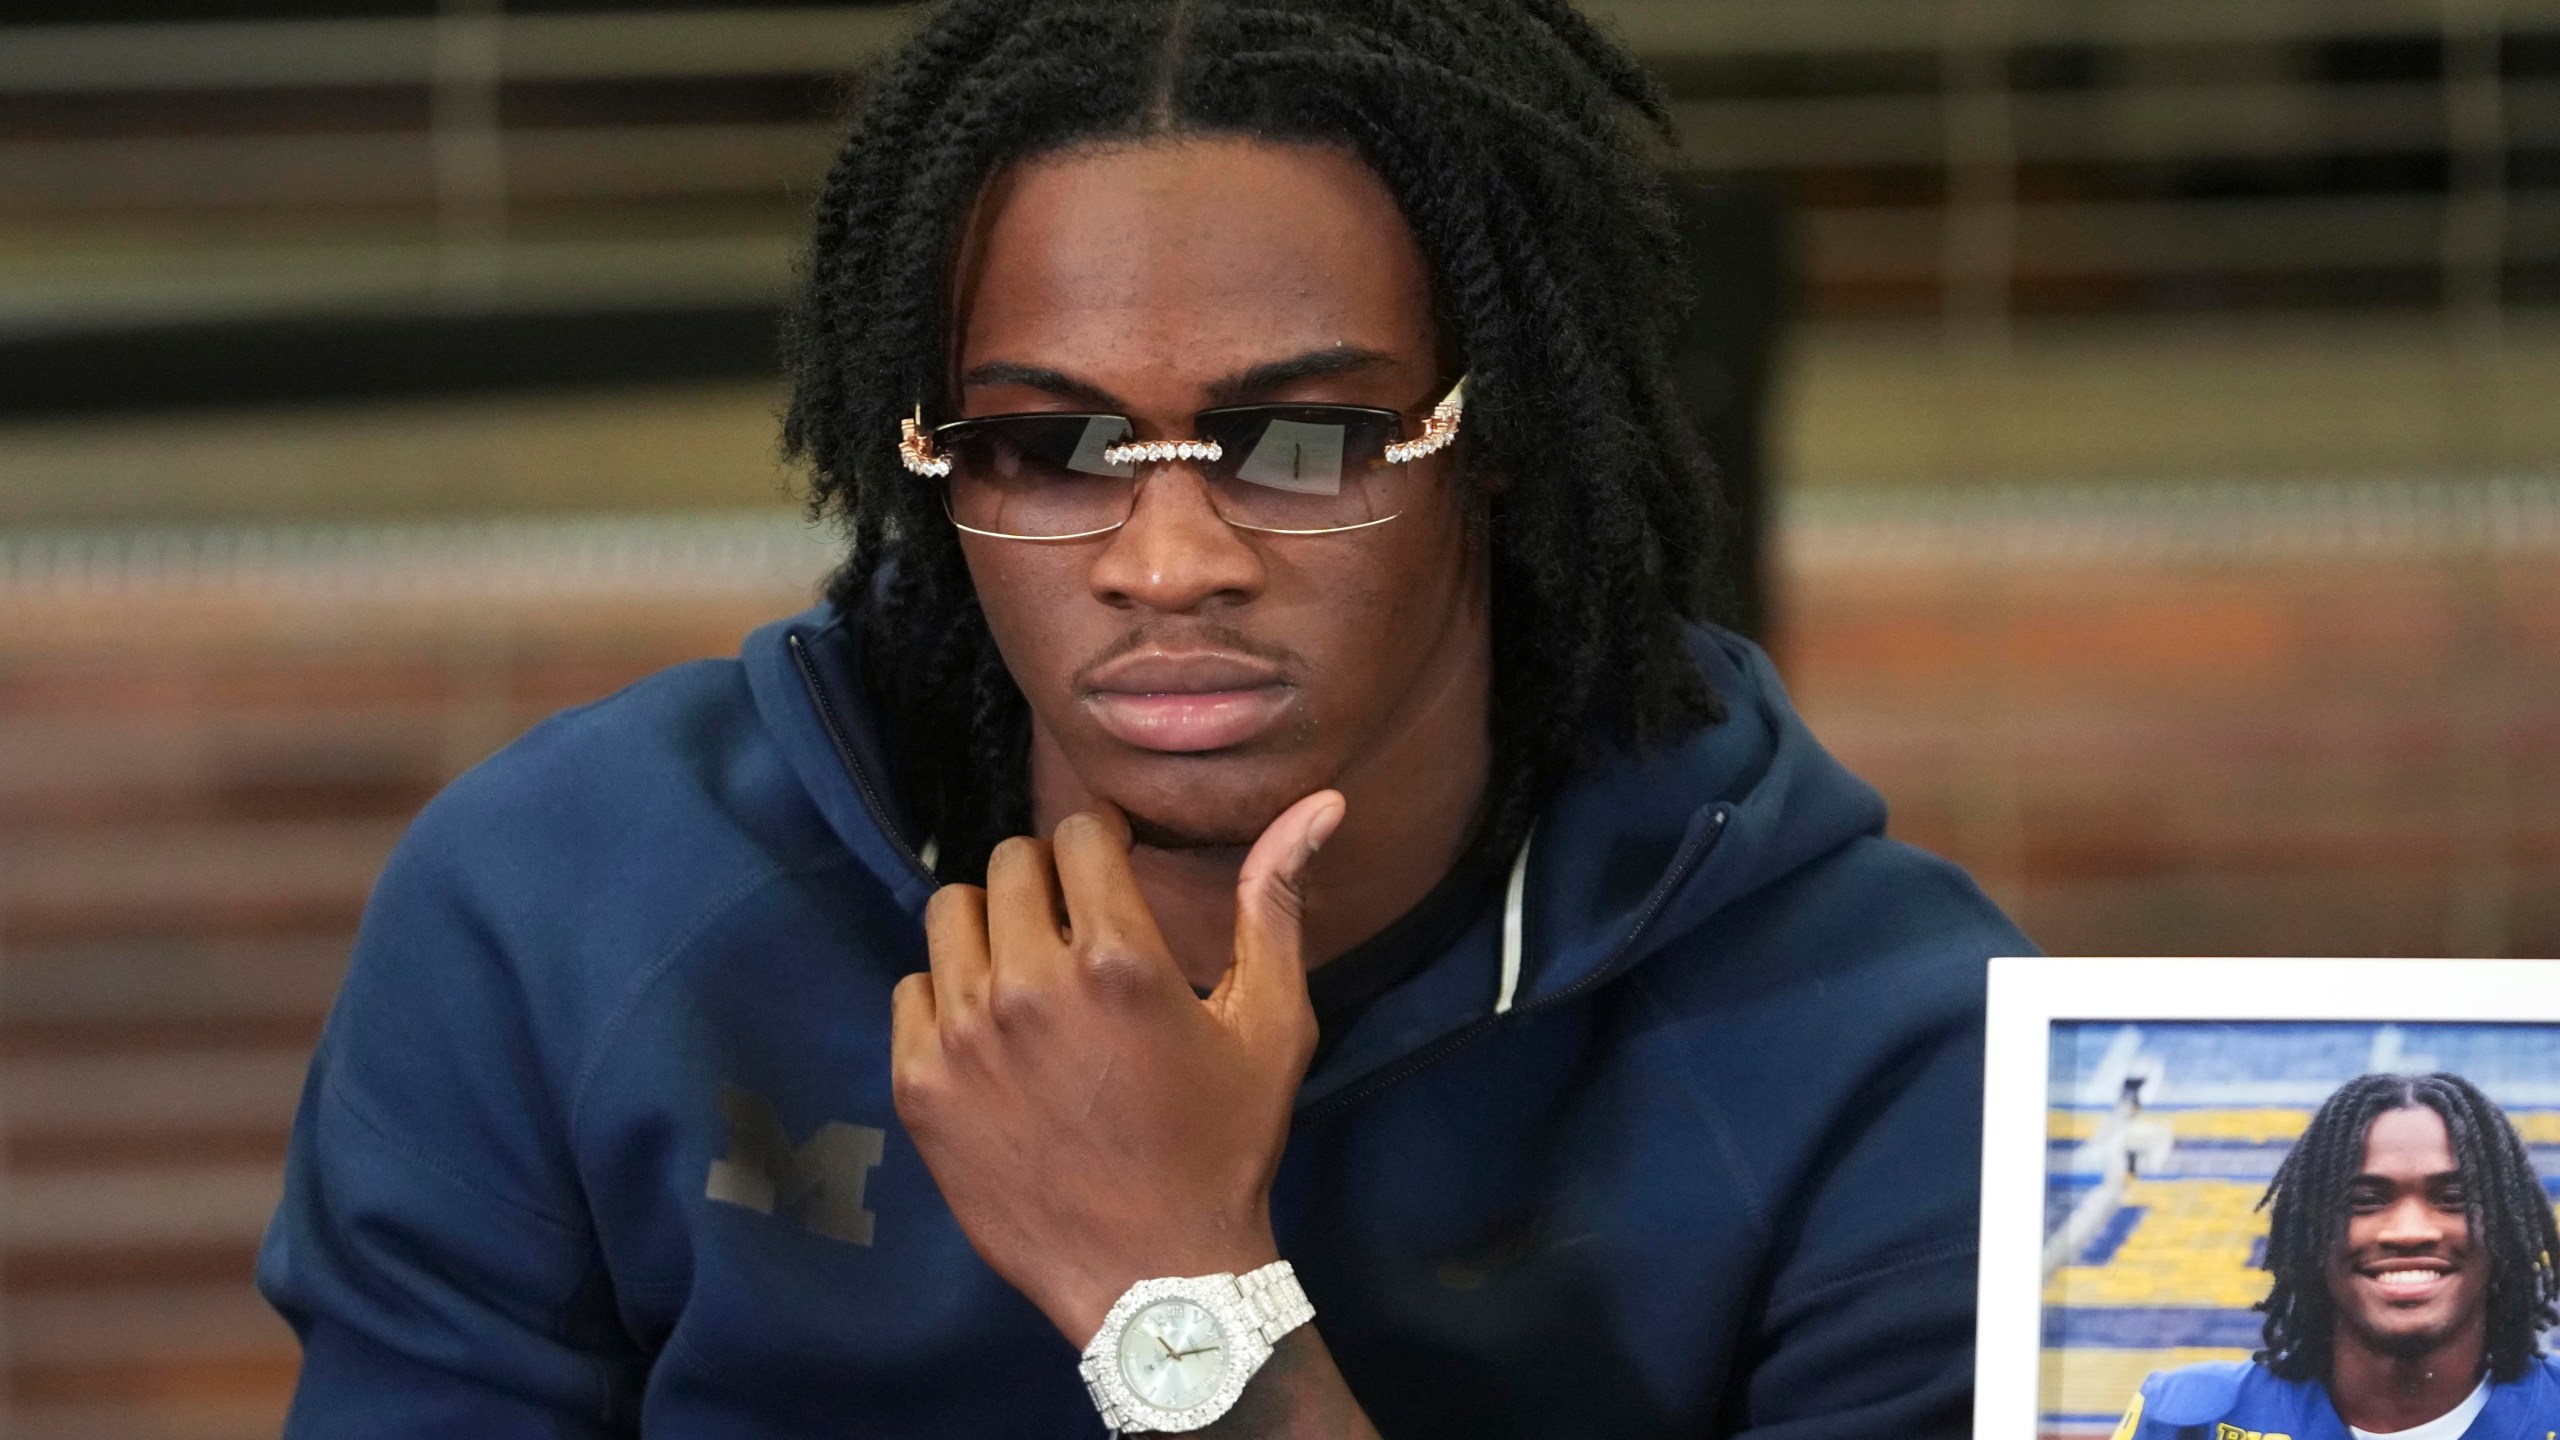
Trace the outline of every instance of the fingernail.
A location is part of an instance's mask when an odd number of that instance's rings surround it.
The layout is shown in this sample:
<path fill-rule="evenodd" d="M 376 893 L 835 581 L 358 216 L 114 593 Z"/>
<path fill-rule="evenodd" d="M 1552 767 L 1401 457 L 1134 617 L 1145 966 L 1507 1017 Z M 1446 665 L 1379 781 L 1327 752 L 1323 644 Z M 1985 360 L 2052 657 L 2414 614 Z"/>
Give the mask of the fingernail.
<path fill-rule="evenodd" d="M 1305 851 L 1307 858 L 1311 859 L 1331 837 L 1345 813 L 1345 807 L 1338 805 L 1320 814 L 1310 825 L 1306 841 Z"/>

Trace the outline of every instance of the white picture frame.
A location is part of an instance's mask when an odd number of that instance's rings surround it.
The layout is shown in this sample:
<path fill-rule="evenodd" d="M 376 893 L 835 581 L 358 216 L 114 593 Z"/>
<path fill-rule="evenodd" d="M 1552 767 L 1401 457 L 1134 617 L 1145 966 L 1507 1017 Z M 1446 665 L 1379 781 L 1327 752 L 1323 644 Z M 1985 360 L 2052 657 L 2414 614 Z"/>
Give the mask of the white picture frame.
<path fill-rule="evenodd" d="M 2521 960 L 2124 957 L 2005 957 L 1990 960 L 1988 981 L 1974 1437 L 1978 1440 L 2033 1440 L 2039 1429 L 2052 1026 L 2057 1022 L 2191 1022 L 2560 1023 L 2560 961 Z"/>

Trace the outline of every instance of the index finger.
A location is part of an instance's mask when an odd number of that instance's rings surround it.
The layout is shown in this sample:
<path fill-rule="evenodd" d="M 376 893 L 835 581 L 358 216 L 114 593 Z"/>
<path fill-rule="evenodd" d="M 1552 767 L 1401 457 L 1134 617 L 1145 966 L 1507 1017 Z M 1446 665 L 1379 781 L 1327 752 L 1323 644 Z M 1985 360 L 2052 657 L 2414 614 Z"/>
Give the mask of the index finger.
<path fill-rule="evenodd" d="M 1130 860 L 1131 835 L 1125 816 L 1108 802 L 1097 802 L 1094 808 L 1069 815 L 1055 831 L 1052 852 L 1072 936 L 1080 946 L 1117 948 L 1162 959 L 1169 969 L 1172 963 L 1169 949 L 1140 889 Z"/>

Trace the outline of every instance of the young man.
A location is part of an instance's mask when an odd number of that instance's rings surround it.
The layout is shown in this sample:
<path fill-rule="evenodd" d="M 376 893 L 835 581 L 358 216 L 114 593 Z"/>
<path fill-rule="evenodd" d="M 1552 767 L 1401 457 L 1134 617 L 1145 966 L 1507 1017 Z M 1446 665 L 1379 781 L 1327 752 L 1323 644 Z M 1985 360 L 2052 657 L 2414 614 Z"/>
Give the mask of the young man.
<path fill-rule="evenodd" d="M 2119 1430 L 2119 1440 L 2224 1440 L 2244 1433 L 2304 1440 L 2545 1440 L 2560 1423 L 2560 1362 L 2539 1353 L 2539 1334 L 2560 1318 L 2560 1241 L 2549 1197 L 2507 1117 L 2466 1080 L 2440 1075 L 2368 1075 L 2349 1082 L 2325 1102 L 2282 1165 L 2263 1203 L 2272 1209 L 2266 1264 L 2274 1278 L 2264 1309 L 2266 1346 L 2251 1363 L 2206 1363 L 2150 1377 Z"/>
<path fill-rule="evenodd" d="M 1757 650 L 1692 622 L 1719 540 L 1664 357 L 1672 240 L 1656 183 L 1615 127 L 1624 105 L 1664 118 L 1643 77 L 1559 0 L 972 0 L 939 9 L 877 84 L 822 197 L 787 432 L 853 543 L 826 606 L 753 635 L 738 662 L 687 666 L 539 728 L 431 805 L 382 879 L 313 1073 L 260 1279 L 307 1347 L 291 1435 L 1037 1436 L 1202 1428 L 1217 1435 L 1955 1437 L 1968 1426 L 1982 960 L 2026 944 L 1960 873 L 1882 838 L 1883 806 L 1805 733 Z"/>

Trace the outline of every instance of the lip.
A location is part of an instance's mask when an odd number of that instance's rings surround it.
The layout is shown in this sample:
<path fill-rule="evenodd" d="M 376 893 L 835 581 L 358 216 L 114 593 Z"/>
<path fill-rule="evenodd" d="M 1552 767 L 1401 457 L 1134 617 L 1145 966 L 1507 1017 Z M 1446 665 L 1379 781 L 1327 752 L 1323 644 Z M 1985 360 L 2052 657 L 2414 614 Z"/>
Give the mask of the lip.
<path fill-rule="evenodd" d="M 1165 753 L 1199 753 L 1245 744 L 1279 725 L 1296 701 L 1296 692 L 1272 664 L 1225 651 L 1166 652 L 1145 651 L 1123 656 L 1101 667 L 1086 679 L 1082 701 L 1104 731 L 1126 744 Z"/>

